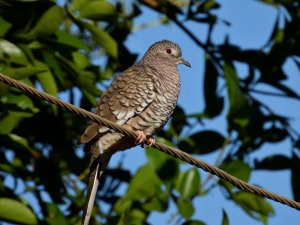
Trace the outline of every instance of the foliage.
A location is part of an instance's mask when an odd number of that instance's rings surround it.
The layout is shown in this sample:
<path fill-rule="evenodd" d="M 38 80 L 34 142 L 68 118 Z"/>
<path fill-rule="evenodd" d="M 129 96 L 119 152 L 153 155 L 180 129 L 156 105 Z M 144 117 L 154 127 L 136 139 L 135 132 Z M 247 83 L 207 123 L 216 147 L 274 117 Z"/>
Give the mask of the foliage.
<path fill-rule="evenodd" d="M 67 95 L 71 104 L 79 100 L 81 108 L 92 109 L 104 86 L 103 82 L 134 63 L 137 55 L 129 51 L 123 43 L 132 32 L 135 18 L 142 13 L 142 7 L 149 7 L 179 26 L 198 46 L 206 51 L 204 78 L 204 89 L 205 109 L 201 112 L 191 115 L 186 115 L 183 109 L 178 106 L 168 128 L 160 133 L 160 140 L 194 154 L 205 154 L 217 151 L 222 153 L 226 147 L 231 150 L 220 164 L 222 169 L 247 182 L 253 170 L 291 170 L 291 182 L 295 200 L 300 200 L 299 166 L 299 154 L 300 144 L 299 133 L 292 126 L 288 115 L 279 115 L 257 97 L 259 84 L 265 84 L 279 91 L 283 97 L 299 100 L 299 95 L 282 82 L 292 76 L 283 70 L 284 63 L 291 59 L 300 68 L 299 55 L 300 15 L 297 1 L 261 1 L 278 8 L 278 17 L 268 41 L 261 49 L 244 50 L 226 40 L 221 44 L 215 44 L 211 38 L 212 33 L 217 22 L 224 22 L 214 12 L 222 7 L 216 0 L 191 1 L 189 5 L 182 1 L 167 1 L 143 0 L 127 3 L 102 0 L 81 0 L 65 1 L 35 0 L 29 1 L 18 0 L 14 1 L 0 1 L 0 71 L 31 86 L 38 88 L 52 95 Z M 16 90 L 0 82 L 0 220 L 18 224 L 80 224 L 80 214 L 84 199 L 85 182 L 88 171 L 88 157 L 78 153 L 76 140 L 85 128 L 86 122 L 52 105 L 29 97 Z M 207 186 L 207 181 L 202 181 L 198 169 L 181 170 L 181 162 L 156 151 L 150 150 L 146 152 L 148 162 L 133 175 L 121 168 L 110 169 L 106 173 L 104 182 L 97 196 L 97 204 L 94 210 L 93 224 L 148 224 L 148 219 L 152 211 L 166 212 L 171 203 L 177 206 L 176 216 L 182 225 L 200 225 L 206 223 L 193 219 L 195 208 L 193 200 L 207 194 L 218 185 L 223 189 L 226 197 L 237 204 L 250 216 L 265 223 L 274 212 L 270 204 L 260 197 L 239 191 L 227 182 L 220 181 L 211 186 Z M 288 139 L 291 146 L 292 156 L 280 155 L 270 155 L 251 166 L 247 156 L 258 150 L 266 143 L 278 143 Z M 222 115 L 223 110 L 227 110 L 227 138 L 217 131 L 201 125 L 204 120 L 212 120 Z M 182 18 L 198 24 L 205 24 L 210 28 L 205 43 L 200 42 L 198 38 L 183 25 Z M 248 69 L 248 75 L 242 79 L 236 67 L 237 62 L 246 65 Z M 196 125 L 190 121 L 202 126 L 202 130 L 187 136 L 184 131 Z M 125 183 L 129 186 L 123 196 L 118 195 L 118 188 Z M 230 219 L 224 209 L 222 225 L 229 224 Z M 219 91 L 220 81 L 225 83 L 224 91 Z M 103 61 L 100 66 L 94 62 Z M 101 207 L 104 202 L 107 207 Z"/>

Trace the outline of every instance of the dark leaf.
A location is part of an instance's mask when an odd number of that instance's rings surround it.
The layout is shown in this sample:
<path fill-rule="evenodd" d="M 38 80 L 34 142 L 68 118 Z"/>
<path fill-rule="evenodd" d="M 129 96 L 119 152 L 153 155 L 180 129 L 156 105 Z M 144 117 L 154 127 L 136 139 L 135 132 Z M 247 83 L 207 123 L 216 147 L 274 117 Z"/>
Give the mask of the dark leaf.
<path fill-rule="evenodd" d="M 130 180 L 131 176 L 130 172 L 126 170 L 122 169 L 107 169 L 105 172 L 105 176 L 110 176 L 121 181 L 128 182 Z"/>
<path fill-rule="evenodd" d="M 300 150 L 300 139 L 299 139 L 295 141 L 294 146 L 297 150 Z"/>
<path fill-rule="evenodd" d="M 178 146 L 186 152 L 191 153 L 201 154 L 205 154 L 213 152 L 219 149 L 223 146 L 225 139 L 222 135 L 217 132 L 213 131 L 201 131 L 195 134 L 194 134 L 188 138 L 181 141 Z"/>
<path fill-rule="evenodd" d="M 176 133 L 177 134 L 179 135 L 181 132 L 184 126 L 188 125 L 188 124 L 184 110 L 180 107 L 178 105 L 175 109 L 173 115 L 172 113 L 172 118 L 171 123 L 172 127 Z"/>
<path fill-rule="evenodd" d="M 229 225 L 229 219 L 227 214 L 225 210 L 223 208 L 222 213 L 223 211 L 222 225 Z"/>
<path fill-rule="evenodd" d="M 173 158 L 168 155 L 155 150 L 148 150 L 147 152 L 146 150 L 147 157 L 149 161 L 149 164 L 155 171 L 160 178 L 161 179 L 165 181 L 176 179 L 179 170 L 178 166 L 178 162 Z"/>
<path fill-rule="evenodd" d="M 273 143 L 280 142 L 284 140 L 288 135 L 288 134 L 287 130 L 283 129 L 275 128 L 277 127 L 273 127 L 269 129 L 264 131 L 262 137 L 265 141 Z"/>
<path fill-rule="evenodd" d="M 203 221 L 195 220 L 189 220 L 185 222 L 181 225 L 206 225 Z"/>
<path fill-rule="evenodd" d="M 218 9 L 220 6 L 221 5 L 214 0 L 207 0 L 202 3 L 198 5 L 200 6 L 197 8 L 197 12 L 205 13 L 213 9 Z"/>
<path fill-rule="evenodd" d="M 204 80 L 204 89 L 205 107 L 204 114 L 211 118 L 218 116 L 221 112 L 223 108 L 224 104 L 224 99 L 223 97 L 219 97 L 217 93 L 218 81 L 218 72 L 215 66 L 210 59 L 206 59 L 205 73 Z"/>
<path fill-rule="evenodd" d="M 299 157 L 295 154 L 293 154 L 292 162 L 291 167 L 292 165 L 291 172 L 292 175 L 291 180 L 293 193 L 295 201 L 299 202 L 300 200 L 300 178 L 299 180 L 300 174 L 300 161 Z"/>
<path fill-rule="evenodd" d="M 255 161 L 255 167 L 256 169 L 273 170 L 280 170 L 287 169 L 291 168 L 291 159 L 283 155 L 273 155 L 268 157 L 267 157 L 262 160 L 258 161 Z"/>

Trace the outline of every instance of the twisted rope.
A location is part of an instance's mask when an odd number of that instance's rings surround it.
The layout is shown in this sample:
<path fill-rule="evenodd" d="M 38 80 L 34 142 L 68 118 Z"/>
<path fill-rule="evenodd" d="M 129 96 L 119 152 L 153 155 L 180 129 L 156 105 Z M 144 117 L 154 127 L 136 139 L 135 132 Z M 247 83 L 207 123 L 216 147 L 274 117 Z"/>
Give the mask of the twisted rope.
<path fill-rule="evenodd" d="M 178 149 L 173 148 L 161 143 L 157 143 L 151 147 L 153 147 L 167 154 L 186 162 L 214 175 L 233 184 L 236 187 L 243 191 L 252 193 L 257 195 L 262 196 L 289 206 L 297 210 L 300 210 L 300 203 L 268 191 L 256 186 L 252 185 L 240 180 L 218 168 L 211 165 L 207 163 L 200 159 L 197 159 L 186 153 Z M 58 106 L 78 115 L 78 116 L 83 117 L 86 119 L 91 120 L 102 125 L 110 128 L 116 131 L 132 138 L 137 138 L 136 133 L 132 130 L 125 128 L 95 114 L 65 102 L 55 97 L 37 90 L 31 87 L 0 73 L 0 81 L 1 81 L 22 91 L 29 95 L 42 99 Z"/>

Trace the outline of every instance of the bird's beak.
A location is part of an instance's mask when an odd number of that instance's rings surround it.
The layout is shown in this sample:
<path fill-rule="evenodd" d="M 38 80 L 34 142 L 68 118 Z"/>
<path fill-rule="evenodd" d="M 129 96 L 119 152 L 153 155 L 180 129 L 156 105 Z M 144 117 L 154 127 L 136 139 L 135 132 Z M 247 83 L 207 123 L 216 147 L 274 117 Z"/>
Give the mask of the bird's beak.
<path fill-rule="evenodd" d="M 191 67 L 191 64 L 189 62 L 182 58 L 180 58 L 179 63 L 179 64 L 183 64 L 189 67 Z"/>

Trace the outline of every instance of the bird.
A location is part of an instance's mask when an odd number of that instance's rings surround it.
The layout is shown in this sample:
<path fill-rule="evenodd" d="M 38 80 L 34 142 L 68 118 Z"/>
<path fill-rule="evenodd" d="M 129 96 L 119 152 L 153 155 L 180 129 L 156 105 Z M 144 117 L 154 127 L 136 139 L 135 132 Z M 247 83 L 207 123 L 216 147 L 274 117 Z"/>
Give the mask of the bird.
<path fill-rule="evenodd" d="M 82 225 L 88 225 L 91 215 L 100 178 L 107 166 L 113 154 L 119 151 L 125 150 L 140 144 L 143 145 L 148 137 L 150 147 L 155 144 L 154 134 L 158 132 L 167 122 L 176 107 L 180 89 L 180 76 L 176 65 L 183 64 L 191 68 L 191 64 L 182 57 L 182 51 L 179 45 L 168 40 L 161 40 L 151 45 L 141 59 L 135 64 L 127 69 L 116 78 L 102 95 L 96 105 L 94 113 L 115 123 L 124 127 L 132 129 L 137 135 L 136 140 L 133 140 L 104 126 L 102 126 L 94 122 L 89 125 L 79 140 L 79 143 L 85 144 L 84 151 L 89 151 L 91 156 L 90 169 L 87 192 L 83 210 L 82 221 Z"/>

